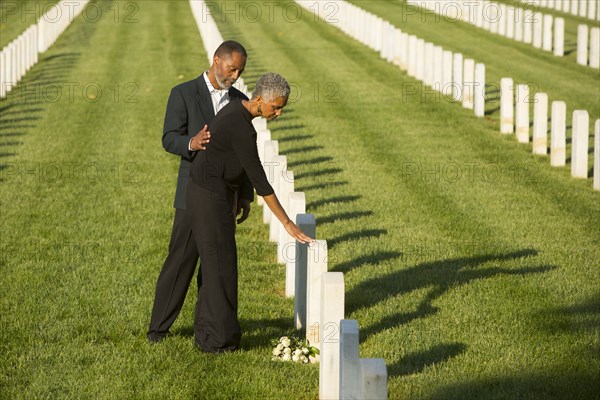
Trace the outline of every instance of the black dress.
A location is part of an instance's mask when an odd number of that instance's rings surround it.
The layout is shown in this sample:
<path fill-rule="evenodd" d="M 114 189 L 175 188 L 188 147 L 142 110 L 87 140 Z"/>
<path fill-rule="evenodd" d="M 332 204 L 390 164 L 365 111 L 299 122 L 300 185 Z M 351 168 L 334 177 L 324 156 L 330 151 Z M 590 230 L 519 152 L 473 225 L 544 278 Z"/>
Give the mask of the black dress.
<path fill-rule="evenodd" d="M 186 194 L 186 202 L 192 218 L 192 232 L 201 260 L 201 280 L 196 307 L 194 327 L 196 344 L 207 352 L 233 351 L 239 347 L 241 331 L 237 315 L 237 254 L 235 238 L 235 192 L 239 187 L 245 175 L 249 177 L 258 195 L 264 196 L 272 194 L 273 190 L 266 176 L 258 155 L 256 140 L 257 134 L 251 122 L 252 116 L 239 100 L 232 100 L 216 116 L 209 127 L 211 134 L 211 140 L 206 150 L 198 153 L 192 164 L 190 178 Z"/>

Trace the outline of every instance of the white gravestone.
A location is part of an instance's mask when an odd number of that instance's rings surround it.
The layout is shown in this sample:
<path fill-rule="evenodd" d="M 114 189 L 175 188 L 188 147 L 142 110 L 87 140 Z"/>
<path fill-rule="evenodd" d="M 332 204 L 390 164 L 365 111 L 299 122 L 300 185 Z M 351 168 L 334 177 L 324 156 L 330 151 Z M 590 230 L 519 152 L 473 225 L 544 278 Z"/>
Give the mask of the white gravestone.
<path fill-rule="evenodd" d="M 443 52 L 443 66 L 442 93 L 447 96 L 452 96 L 452 80 L 453 68 L 452 70 L 453 64 L 453 55 L 451 51 L 447 50 Z"/>
<path fill-rule="evenodd" d="M 506 28 L 506 37 L 510 39 L 514 39 L 515 37 L 515 16 L 516 12 L 514 7 L 507 7 Z"/>
<path fill-rule="evenodd" d="M 344 277 L 342 272 L 326 272 L 322 274 L 321 303 L 321 318 L 320 323 L 321 339 L 319 377 L 319 399 L 339 399 L 339 376 L 340 354 L 339 348 L 340 334 L 340 321 L 344 319 L 344 304 L 345 300 L 344 281 Z"/>
<path fill-rule="evenodd" d="M 533 144 L 532 150 L 533 154 L 540 154 L 544 155 L 547 154 L 547 141 L 548 119 L 548 95 L 544 93 L 536 93 L 534 99 L 534 117 L 532 145 Z"/>
<path fill-rule="evenodd" d="M 491 31 L 491 13 L 488 12 L 490 8 L 489 6 L 489 2 L 488 1 L 484 1 L 481 8 L 482 20 L 482 25 L 481 25 L 484 30 Z"/>
<path fill-rule="evenodd" d="M 587 178 L 588 172 L 588 156 L 589 134 L 589 116 L 587 111 L 583 110 L 575 110 L 573 113 L 572 143 L 571 170 L 572 177 L 577 178 Z"/>
<path fill-rule="evenodd" d="M 271 133 L 269 129 L 261 129 L 257 131 L 257 148 L 260 160 L 264 167 L 265 161 L 265 155 L 264 151 L 266 142 L 271 140 Z M 262 197 L 258 195 L 257 202 L 258 205 L 264 205 L 264 201 Z"/>
<path fill-rule="evenodd" d="M 259 131 L 260 130 L 267 130 L 267 119 L 262 117 L 257 117 L 252 120 L 252 123 L 255 129 L 255 130 Z"/>
<path fill-rule="evenodd" d="M 503 4 L 498 4 L 498 14 L 499 12 L 498 19 L 498 34 L 502 36 L 506 36 L 507 28 L 507 6 Z"/>
<path fill-rule="evenodd" d="M 321 319 L 321 282 L 323 273 L 327 272 L 327 242 L 324 240 L 317 240 L 308 247 L 307 278 L 306 303 L 306 338 L 311 345 L 321 350 L 321 331 L 320 327 Z"/>
<path fill-rule="evenodd" d="M 516 123 L 516 137 L 519 143 L 529 143 L 529 88 L 527 84 L 518 84 L 516 92 L 516 113 L 515 117 Z"/>
<path fill-rule="evenodd" d="M 443 49 L 439 46 L 435 46 L 433 50 L 433 61 L 434 65 L 433 70 L 433 83 L 432 87 L 436 90 L 442 92 L 443 66 Z"/>
<path fill-rule="evenodd" d="M 477 63 L 475 66 L 475 73 L 474 96 L 474 112 L 477 117 L 483 117 L 485 113 L 485 65 L 481 63 Z"/>
<path fill-rule="evenodd" d="M 564 18 L 556 18 L 554 21 L 554 50 L 553 54 L 560 57 L 564 56 Z"/>
<path fill-rule="evenodd" d="M 453 57 L 453 81 L 452 85 L 453 97 L 455 101 L 461 101 L 463 93 L 463 57 L 461 53 L 455 53 Z"/>
<path fill-rule="evenodd" d="M 596 68 L 600 68 L 600 28 L 595 27 L 590 30 L 590 42 L 589 63 L 590 67 Z"/>
<path fill-rule="evenodd" d="M 515 15 L 515 23 L 514 32 L 515 30 L 514 39 L 517 41 L 522 42 L 523 40 L 523 27 L 524 13 L 523 9 L 519 8 L 516 8 Z"/>
<path fill-rule="evenodd" d="M 570 13 L 573 15 L 577 15 L 579 10 L 579 0 L 571 0 L 571 4 Z"/>
<path fill-rule="evenodd" d="M 393 59 L 393 63 L 398 66 L 402 68 L 402 48 L 403 44 L 402 31 L 399 29 L 395 29 L 394 32 L 394 40 Z"/>
<path fill-rule="evenodd" d="M 533 38 L 532 45 L 536 48 L 542 48 L 543 32 L 543 17 L 541 13 L 535 12 L 533 16 Z"/>
<path fill-rule="evenodd" d="M 552 41 L 553 15 L 546 14 L 543 18 L 543 36 L 542 49 L 545 51 L 552 52 Z"/>
<path fill-rule="evenodd" d="M 292 215 L 290 197 L 292 193 L 294 193 L 295 188 L 293 171 L 291 171 L 286 168 L 282 173 L 280 184 L 280 188 L 281 196 L 279 197 L 279 201 L 291 220 L 295 220 L 295 215 Z M 278 246 L 277 257 L 279 263 L 286 264 L 283 250 L 286 243 L 292 239 L 287 232 L 283 224 L 277 220 L 275 223 L 278 231 L 277 236 L 277 242 Z M 290 286 L 286 286 L 286 294 L 289 287 Z M 291 288 L 293 294 L 293 285 Z M 303 214 L 306 211 L 302 211 Z"/>
<path fill-rule="evenodd" d="M 490 27 L 489 29 L 491 33 L 498 34 L 499 30 L 500 15 L 499 14 L 499 5 L 496 3 L 489 3 L 489 6 L 487 10 L 487 15 L 489 16 L 490 22 Z"/>
<path fill-rule="evenodd" d="M 279 199 L 283 199 L 282 190 L 282 184 L 284 171 L 286 171 L 287 167 L 287 157 L 279 155 L 272 158 L 274 179 L 272 186 L 276 195 Z M 281 224 L 274 213 L 270 213 L 270 222 L 269 220 L 270 227 L 270 231 L 269 240 L 272 242 L 277 242 L 278 238 L 278 224 Z M 285 207 L 283 203 L 281 207 Z"/>
<path fill-rule="evenodd" d="M 280 252 L 282 255 L 283 261 L 286 265 L 286 287 L 285 291 L 286 297 L 295 297 L 296 280 L 295 276 L 296 272 L 297 255 L 296 254 L 297 249 L 295 239 L 290 236 L 284 228 L 283 229 L 282 236 L 284 236 L 285 240 L 281 241 Z M 298 215 L 305 215 L 306 211 L 306 201 L 304 192 L 292 192 L 289 196 L 289 218 L 295 222 Z M 283 227 L 283 223 L 279 225 Z M 309 237 L 314 238 L 314 235 Z"/>
<path fill-rule="evenodd" d="M 6 49 L 2 49 L 2 51 L 0 51 L 0 98 L 3 98 L 5 95 L 5 88 L 7 80 L 5 76 L 7 71 L 6 62 Z"/>
<path fill-rule="evenodd" d="M 360 375 L 360 391 L 362 395 L 362 399 L 377 400 L 387 400 L 387 370 L 384 359 L 360 359 L 361 372 Z"/>
<path fill-rule="evenodd" d="M 593 186 L 594 190 L 600 191 L 600 119 L 598 119 L 595 124 L 594 147 L 594 160 L 593 181 Z"/>
<path fill-rule="evenodd" d="M 340 321 L 340 400 L 362 400 L 363 397 L 359 390 L 360 363 L 359 358 L 359 329 L 357 320 L 344 320 Z"/>
<path fill-rule="evenodd" d="M 566 103 L 562 101 L 553 101 L 551 109 L 552 114 L 551 117 L 551 147 L 550 152 L 551 162 L 551 166 L 560 167 L 565 166 L 566 162 Z"/>
<path fill-rule="evenodd" d="M 463 107 L 469 109 L 473 109 L 474 105 L 474 101 L 473 96 L 474 96 L 475 72 L 475 63 L 473 59 L 464 59 L 463 80 L 463 90 L 462 103 Z"/>
<path fill-rule="evenodd" d="M 579 0 L 580 4 L 579 5 L 579 10 L 578 15 L 581 17 L 586 17 L 587 13 L 587 6 L 588 0 Z M 596 1 L 598 0 L 593 0 Z"/>
<path fill-rule="evenodd" d="M 500 132 L 504 134 L 512 134 L 514 131 L 514 90 L 512 78 L 501 78 L 500 85 L 501 83 L 500 94 L 501 99 L 500 112 Z"/>
<path fill-rule="evenodd" d="M 533 31 L 534 17 L 534 13 L 532 10 L 524 9 L 523 26 L 523 43 L 531 44 L 533 40 Z"/>
<path fill-rule="evenodd" d="M 577 45 L 577 62 L 578 64 L 586 66 L 588 62 L 588 29 L 587 25 L 582 24 L 578 26 Z"/>
<path fill-rule="evenodd" d="M 296 329 L 303 329 L 307 330 L 307 291 L 309 244 L 303 244 L 295 241 L 295 255 L 296 259 L 295 266 L 295 278 L 294 315 L 295 325 Z M 297 226 L 311 238 L 316 238 L 316 224 L 314 214 L 297 214 L 296 221 Z"/>
<path fill-rule="evenodd" d="M 419 80 L 424 80 L 425 58 L 425 41 L 422 39 L 417 39 L 417 55 L 416 62 L 415 77 Z"/>
<path fill-rule="evenodd" d="M 433 57 L 433 53 L 434 47 L 433 43 L 429 42 L 425 44 L 425 49 L 424 53 L 425 59 L 424 74 L 424 78 L 423 80 L 426 85 L 432 86 L 434 73 L 433 72 L 434 66 Z"/>
<path fill-rule="evenodd" d="M 417 52 L 417 37 L 410 34 L 408 44 L 408 65 L 407 72 L 410 77 L 415 77 L 416 66 Z"/>
<path fill-rule="evenodd" d="M 278 141 L 275 140 L 265 141 L 264 150 L 264 154 L 265 158 L 263 163 L 263 167 L 269 182 L 273 187 L 275 178 L 274 171 L 273 159 L 278 155 Z M 267 224 L 270 222 L 271 214 L 269 207 L 265 205 L 263 208 L 263 223 Z"/>
<path fill-rule="evenodd" d="M 593 0 L 589 2 L 588 7 L 588 18 L 593 20 L 594 19 L 600 20 L 600 18 L 597 18 L 596 15 L 596 11 L 598 6 L 597 1 L 593 1 Z"/>
<path fill-rule="evenodd" d="M 553 4 L 553 8 L 558 11 L 562 11 L 563 3 L 563 1 L 569 1 L 567 0 L 555 0 Z"/>
<path fill-rule="evenodd" d="M 402 33 L 401 40 L 401 56 L 400 67 L 401 69 L 406 71 L 408 67 L 409 51 L 409 35 L 406 33 Z"/>

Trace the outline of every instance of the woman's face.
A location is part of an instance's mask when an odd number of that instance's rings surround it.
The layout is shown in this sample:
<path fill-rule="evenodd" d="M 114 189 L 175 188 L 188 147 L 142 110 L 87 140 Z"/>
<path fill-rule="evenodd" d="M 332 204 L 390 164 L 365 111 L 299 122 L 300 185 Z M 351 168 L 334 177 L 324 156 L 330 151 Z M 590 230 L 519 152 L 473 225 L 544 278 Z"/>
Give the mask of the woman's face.
<path fill-rule="evenodd" d="M 282 114 L 282 109 L 287 105 L 288 98 L 284 96 L 280 96 L 270 101 L 263 101 L 261 105 L 262 115 L 264 117 L 268 120 L 274 120 Z"/>

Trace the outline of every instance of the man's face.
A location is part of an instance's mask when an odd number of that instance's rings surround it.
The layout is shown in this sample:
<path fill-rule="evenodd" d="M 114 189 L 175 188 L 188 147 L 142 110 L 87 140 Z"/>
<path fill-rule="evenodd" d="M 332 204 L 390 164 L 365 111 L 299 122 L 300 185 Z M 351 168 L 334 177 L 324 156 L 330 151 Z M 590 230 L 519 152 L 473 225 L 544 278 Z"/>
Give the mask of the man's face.
<path fill-rule="evenodd" d="M 246 59 L 243 55 L 237 52 L 233 52 L 231 55 L 225 56 L 223 58 L 216 56 L 214 61 L 215 67 L 215 78 L 221 89 L 229 89 L 241 75 L 245 69 Z"/>
<path fill-rule="evenodd" d="M 282 114 L 282 109 L 286 106 L 287 102 L 287 97 L 280 96 L 269 102 L 263 100 L 261 104 L 262 116 L 270 120 L 274 120 Z"/>

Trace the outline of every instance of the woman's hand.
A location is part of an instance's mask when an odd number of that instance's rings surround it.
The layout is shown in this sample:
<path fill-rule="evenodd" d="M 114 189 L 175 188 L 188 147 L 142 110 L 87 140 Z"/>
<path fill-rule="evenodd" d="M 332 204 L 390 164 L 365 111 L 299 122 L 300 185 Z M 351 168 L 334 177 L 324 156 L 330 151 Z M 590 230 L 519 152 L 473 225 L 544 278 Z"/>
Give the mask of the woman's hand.
<path fill-rule="evenodd" d="M 315 240 L 311 238 L 304 233 L 293 221 L 289 220 L 283 225 L 288 233 L 296 240 L 301 243 L 310 243 L 314 241 Z"/>

